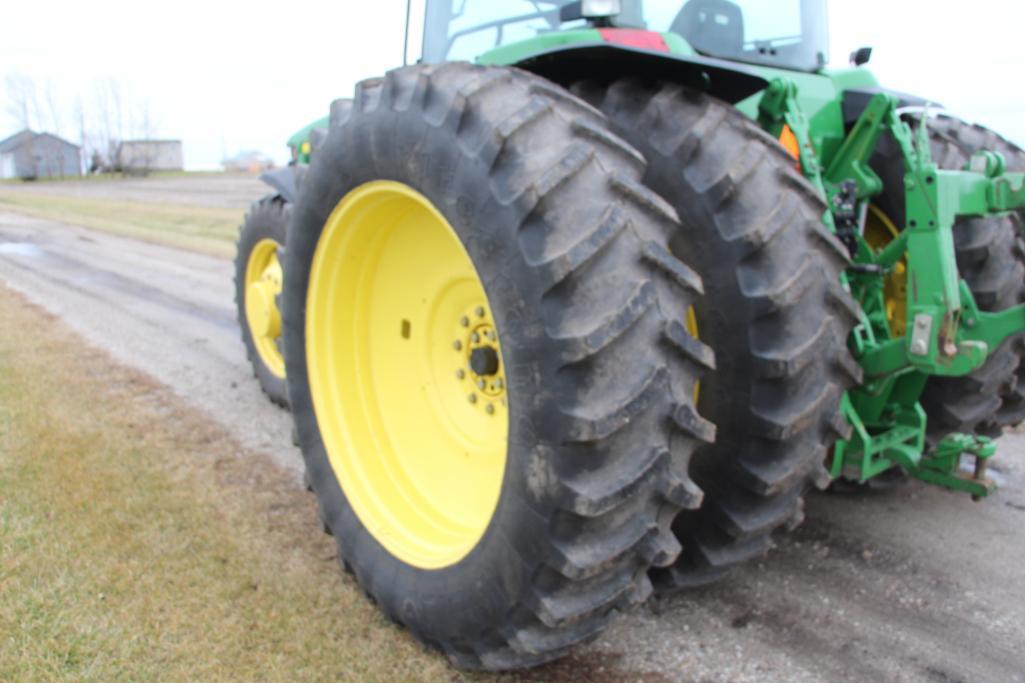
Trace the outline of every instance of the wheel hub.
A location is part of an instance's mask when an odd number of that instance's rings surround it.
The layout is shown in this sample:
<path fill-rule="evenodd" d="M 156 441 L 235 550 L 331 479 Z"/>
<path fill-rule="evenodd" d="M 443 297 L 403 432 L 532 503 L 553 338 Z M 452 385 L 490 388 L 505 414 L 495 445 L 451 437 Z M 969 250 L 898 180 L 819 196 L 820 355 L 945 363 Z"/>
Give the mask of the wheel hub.
<path fill-rule="evenodd" d="M 459 356 L 456 379 L 463 386 L 470 403 L 490 415 L 505 407 L 505 379 L 501 361 L 501 353 L 496 330 L 487 306 L 475 305 L 466 311 L 459 317 L 453 348 Z"/>
<path fill-rule="evenodd" d="M 246 295 L 247 315 L 254 335 L 261 337 L 279 338 L 281 329 L 281 317 L 275 301 L 275 293 L 271 285 L 265 279 L 249 284 Z"/>

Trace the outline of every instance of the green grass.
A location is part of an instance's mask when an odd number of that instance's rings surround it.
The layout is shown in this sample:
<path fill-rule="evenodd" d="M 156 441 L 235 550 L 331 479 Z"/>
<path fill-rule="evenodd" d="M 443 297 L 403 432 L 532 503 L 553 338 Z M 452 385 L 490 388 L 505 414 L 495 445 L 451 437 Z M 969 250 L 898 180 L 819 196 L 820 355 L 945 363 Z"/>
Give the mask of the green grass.
<path fill-rule="evenodd" d="M 243 213 L 238 209 L 138 202 L 96 198 L 71 197 L 38 193 L 20 193 L 0 190 L 0 208 L 37 217 L 68 223 L 129 237 L 183 248 L 219 256 L 234 256 L 234 244 Z"/>
<path fill-rule="evenodd" d="M 103 173 L 30 180 L 26 180 L 19 178 L 10 178 L 0 179 L 0 185 L 24 185 L 39 186 L 62 183 L 89 182 L 99 182 L 121 180 L 128 178 L 142 179 L 147 178 L 192 177 L 199 177 L 215 175 L 223 175 L 228 172 L 215 170 L 187 171 L 154 171 L 145 176 L 129 176 L 119 173 Z"/>
<path fill-rule="evenodd" d="M 245 454 L 225 432 L 147 376 L 114 363 L 107 355 L 85 345 L 57 322 L 0 285 L 0 553 L 0 680 L 148 681 L 447 680 L 459 677 L 440 656 L 424 651 L 407 633 L 388 623 L 337 565 L 333 540 L 321 533 L 312 497 L 262 456 Z"/>

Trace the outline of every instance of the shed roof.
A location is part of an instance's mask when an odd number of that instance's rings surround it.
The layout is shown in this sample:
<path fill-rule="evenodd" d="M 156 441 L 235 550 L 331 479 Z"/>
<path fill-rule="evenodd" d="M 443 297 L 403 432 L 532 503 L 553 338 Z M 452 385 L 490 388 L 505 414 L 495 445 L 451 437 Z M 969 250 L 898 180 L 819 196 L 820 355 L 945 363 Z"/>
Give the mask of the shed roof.
<path fill-rule="evenodd" d="M 20 146 L 34 137 L 35 133 L 29 129 L 25 129 L 1 141 L 0 142 L 0 153 L 12 151 L 20 147 Z"/>
<path fill-rule="evenodd" d="M 28 128 L 0 141 L 0 153 L 11 152 L 32 141 L 41 138 L 50 138 L 57 141 L 62 144 L 78 149 L 80 147 L 71 142 L 50 133 L 36 133 Z"/>

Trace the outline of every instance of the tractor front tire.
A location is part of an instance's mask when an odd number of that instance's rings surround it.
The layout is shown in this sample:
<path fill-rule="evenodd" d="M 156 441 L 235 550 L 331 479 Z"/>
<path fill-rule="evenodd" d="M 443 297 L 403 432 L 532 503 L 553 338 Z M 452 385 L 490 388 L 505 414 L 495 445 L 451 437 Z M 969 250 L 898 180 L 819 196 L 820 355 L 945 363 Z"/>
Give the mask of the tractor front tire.
<path fill-rule="evenodd" d="M 644 162 L 638 153 L 609 131 L 604 117 L 559 87 L 519 70 L 454 63 L 407 67 L 358 85 L 352 110 L 318 148 L 297 202 L 288 245 L 284 302 L 287 374 L 298 435 L 312 486 L 345 564 L 382 611 L 463 668 L 510 669 L 540 664 L 595 636 L 616 612 L 650 595 L 649 567 L 672 564 L 680 549 L 669 526 L 680 508 L 697 506 L 701 495 L 686 476 L 690 452 L 714 438 L 714 427 L 698 416 L 691 396 L 700 374 L 714 363 L 711 351 L 688 335 L 677 316 L 696 300 L 702 284 L 693 271 L 668 251 L 669 236 L 679 229 L 674 210 L 641 183 Z"/>
<path fill-rule="evenodd" d="M 284 375 L 285 367 L 280 332 L 281 324 L 279 301 L 283 278 L 281 266 L 286 240 L 289 206 L 279 195 L 268 195 L 253 203 L 240 228 L 236 245 L 235 268 L 235 299 L 242 340 L 254 374 L 262 390 L 273 403 L 288 408 L 287 386 Z"/>
<path fill-rule="evenodd" d="M 602 111 L 612 121 L 614 131 L 640 150 L 648 162 L 644 182 L 675 207 L 683 224 L 671 242 L 672 253 L 696 267 L 705 282 L 706 294 L 693 310 L 697 337 L 715 350 L 718 370 L 700 384 L 699 409 L 719 426 L 717 441 L 701 447 L 693 458 L 691 474 L 706 496 L 701 509 L 684 511 L 673 525 L 684 552 L 672 568 L 656 571 L 656 587 L 672 590 L 713 582 L 738 564 L 767 552 L 775 529 L 795 526 L 802 518 L 803 495 L 812 483 L 822 489 L 830 482 L 824 464 L 831 443 L 850 432 L 839 408 L 844 391 L 860 382 L 860 368 L 848 352 L 846 341 L 859 313 L 856 305 L 839 278 L 848 261 L 845 250 L 823 225 L 824 202 L 796 170 L 794 161 L 774 139 L 726 103 L 677 85 L 629 79 L 581 82 L 572 89 Z"/>

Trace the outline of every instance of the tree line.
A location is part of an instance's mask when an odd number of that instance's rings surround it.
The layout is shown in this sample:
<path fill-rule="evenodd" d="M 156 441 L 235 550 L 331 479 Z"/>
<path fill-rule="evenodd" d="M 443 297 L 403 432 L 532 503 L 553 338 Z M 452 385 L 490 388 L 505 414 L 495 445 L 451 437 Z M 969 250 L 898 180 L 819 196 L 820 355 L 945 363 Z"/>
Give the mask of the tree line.
<path fill-rule="evenodd" d="M 15 73 L 6 76 L 6 113 L 18 128 L 50 133 L 79 145 L 81 170 L 91 173 L 119 171 L 118 149 L 123 141 L 131 139 L 154 139 L 158 133 L 148 100 L 127 94 L 120 81 L 113 78 L 95 79 L 89 91 L 70 98 L 63 96 L 50 80 L 39 82 L 27 74 Z"/>

